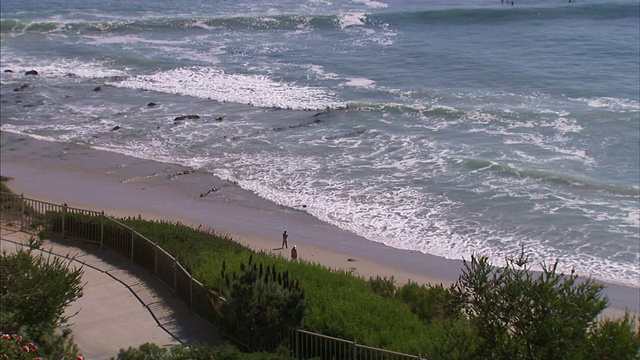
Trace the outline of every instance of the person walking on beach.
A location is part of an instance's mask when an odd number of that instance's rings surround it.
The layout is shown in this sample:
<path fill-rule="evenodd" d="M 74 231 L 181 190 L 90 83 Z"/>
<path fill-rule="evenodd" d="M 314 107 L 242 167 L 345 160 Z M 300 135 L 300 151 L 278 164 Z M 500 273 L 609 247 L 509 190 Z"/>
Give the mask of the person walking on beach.
<path fill-rule="evenodd" d="M 291 257 L 292 261 L 296 261 L 298 256 L 296 245 L 295 244 L 292 248 L 291 253 Z"/>
<path fill-rule="evenodd" d="M 282 235 L 282 248 L 288 248 L 288 235 L 286 230 L 285 230 Z"/>

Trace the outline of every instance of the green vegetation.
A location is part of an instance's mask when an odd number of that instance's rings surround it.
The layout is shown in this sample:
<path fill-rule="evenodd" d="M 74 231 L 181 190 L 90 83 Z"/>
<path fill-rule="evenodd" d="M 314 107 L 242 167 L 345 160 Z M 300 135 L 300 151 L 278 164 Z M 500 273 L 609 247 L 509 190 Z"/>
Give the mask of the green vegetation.
<path fill-rule="evenodd" d="M 300 287 L 298 283 L 290 279 L 288 271 L 278 272 L 274 266 L 264 266 L 253 263 L 251 256 L 247 266 L 241 263 L 239 275 L 235 271 L 228 274 L 224 262 L 221 275 L 225 282 L 219 298 L 215 298 L 216 311 L 221 321 L 219 326 L 224 332 L 232 334 L 251 351 L 266 350 L 274 350 L 279 346 L 289 329 L 301 326 L 306 308 L 304 291 Z"/>
<path fill-rule="evenodd" d="M 148 343 L 135 348 L 121 349 L 116 358 L 112 358 L 112 360 L 289 360 L 293 359 L 286 348 L 279 348 L 274 352 L 260 352 L 248 353 L 242 352 L 235 347 L 230 345 L 223 345 L 213 348 L 206 346 L 195 344 L 173 346 L 171 349 L 161 348 L 154 344 Z"/>

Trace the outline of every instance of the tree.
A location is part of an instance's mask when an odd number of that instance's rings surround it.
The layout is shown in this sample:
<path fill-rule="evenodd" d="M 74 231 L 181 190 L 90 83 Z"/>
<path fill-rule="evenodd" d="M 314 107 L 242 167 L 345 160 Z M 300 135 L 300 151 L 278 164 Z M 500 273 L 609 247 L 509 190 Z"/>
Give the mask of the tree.
<path fill-rule="evenodd" d="M 299 327 L 302 323 L 306 308 L 305 293 L 299 286 L 298 282 L 291 279 L 288 271 L 278 272 L 275 265 L 268 266 L 253 264 L 250 256 L 248 267 L 241 263 L 240 275 L 233 273 L 229 276 L 223 263 L 222 275 L 226 285 L 221 291 L 220 298 L 214 300 L 218 315 L 221 319 L 223 329 L 232 333 L 234 337 L 244 343 L 250 351 L 264 350 L 269 351 L 280 345 L 287 327 Z"/>
<path fill-rule="evenodd" d="M 592 328 L 595 318 L 607 307 L 608 299 L 600 297 L 603 286 L 596 283 L 590 278 L 581 281 L 573 271 L 568 275 L 556 274 L 557 262 L 550 266 L 543 265 L 543 271 L 537 276 L 531 271 L 528 258 L 522 252 L 518 258 L 509 258 L 505 267 L 496 269 L 488 263 L 487 257 L 472 257 L 471 262 L 465 260 L 463 272 L 458 281 L 451 288 L 453 306 L 468 317 L 472 325 L 476 327 L 483 342 L 478 352 L 484 357 L 494 359 L 574 359 L 581 352 L 588 340 L 588 331 Z"/>

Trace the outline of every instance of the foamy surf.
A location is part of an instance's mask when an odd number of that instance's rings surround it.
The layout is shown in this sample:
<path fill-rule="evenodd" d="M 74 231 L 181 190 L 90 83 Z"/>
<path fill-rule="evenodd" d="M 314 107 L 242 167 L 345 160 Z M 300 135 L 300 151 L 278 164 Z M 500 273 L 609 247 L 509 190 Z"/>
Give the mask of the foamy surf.
<path fill-rule="evenodd" d="M 335 94 L 323 89 L 306 86 L 300 86 L 272 80 L 265 76 L 255 75 L 229 74 L 222 70 L 208 67 L 193 67 L 176 69 L 149 75 L 142 75 L 131 77 L 121 81 L 110 82 L 109 84 L 118 87 L 148 90 L 214 100 L 221 102 L 230 102 L 266 108 L 275 108 L 295 110 L 319 110 L 344 108 L 346 104 L 340 101 Z"/>

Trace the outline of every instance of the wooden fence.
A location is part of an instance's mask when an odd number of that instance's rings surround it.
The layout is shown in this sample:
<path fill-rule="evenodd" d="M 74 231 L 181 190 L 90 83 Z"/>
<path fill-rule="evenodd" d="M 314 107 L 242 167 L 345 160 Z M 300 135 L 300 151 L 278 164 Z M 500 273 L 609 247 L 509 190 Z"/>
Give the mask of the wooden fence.
<path fill-rule="evenodd" d="M 96 244 L 102 249 L 106 248 L 122 255 L 151 273 L 181 298 L 190 308 L 195 313 L 211 324 L 224 336 L 241 346 L 246 347 L 233 327 L 222 329 L 213 301 L 218 295 L 192 276 L 174 257 L 156 244 L 137 232 L 132 228 L 101 212 L 72 208 L 65 204 L 61 205 L 47 203 L 11 193 L 0 193 L 1 218 L 3 222 L 12 222 L 20 224 L 21 229 L 36 229 L 43 225 L 42 221 L 48 221 L 47 227 L 55 234 L 63 239 L 68 238 Z M 335 338 L 299 329 L 287 329 L 282 331 L 280 343 L 286 344 L 297 359 L 375 360 L 390 360 L 423 359 L 419 356 L 399 353 L 358 344 L 354 341 Z M 52 217 L 42 216 L 48 214 L 60 214 Z"/>

